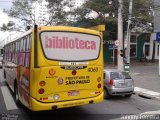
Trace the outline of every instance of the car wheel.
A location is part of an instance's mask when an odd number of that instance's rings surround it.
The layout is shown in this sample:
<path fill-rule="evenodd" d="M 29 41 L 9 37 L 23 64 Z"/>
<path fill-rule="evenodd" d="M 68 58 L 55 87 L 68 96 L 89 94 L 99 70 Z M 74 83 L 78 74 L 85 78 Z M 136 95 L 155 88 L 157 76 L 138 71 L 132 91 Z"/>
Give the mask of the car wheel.
<path fill-rule="evenodd" d="M 125 95 L 125 97 L 129 97 L 128 98 L 132 96 L 132 94 L 127 94 L 129 95 Z"/>
<path fill-rule="evenodd" d="M 108 92 L 107 88 L 104 88 L 104 99 L 110 99 L 111 96 Z"/>

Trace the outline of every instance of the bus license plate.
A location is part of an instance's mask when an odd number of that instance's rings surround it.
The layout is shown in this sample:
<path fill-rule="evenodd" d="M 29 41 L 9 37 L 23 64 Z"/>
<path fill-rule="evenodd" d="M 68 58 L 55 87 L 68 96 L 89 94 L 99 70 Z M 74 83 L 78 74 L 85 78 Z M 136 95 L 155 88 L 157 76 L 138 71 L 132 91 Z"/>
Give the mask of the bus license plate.
<path fill-rule="evenodd" d="M 79 91 L 68 91 L 68 96 L 75 96 L 79 95 Z"/>

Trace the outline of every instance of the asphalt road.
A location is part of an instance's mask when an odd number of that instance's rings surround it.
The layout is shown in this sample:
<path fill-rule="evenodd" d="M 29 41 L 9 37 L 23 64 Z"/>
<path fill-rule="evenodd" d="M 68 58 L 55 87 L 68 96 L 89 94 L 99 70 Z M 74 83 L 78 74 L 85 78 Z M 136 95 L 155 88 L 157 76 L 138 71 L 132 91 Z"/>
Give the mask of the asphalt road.
<path fill-rule="evenodd" d="M 146 63 L 145 65 L 141 64 L 134 66 L 131 67 L 131 71 L 130 73 L 134 80 L 135 86 L 143 88 L 157 92 L 159 92 L 160 94 L 160 80 L 159 71 L 159 67 L 158 63 Z"/>
<path fill-rule="evenodd" d="M 0 119 L 4 120 L 8 119 L 8 120 L 12 119 L 17 120 L 37 120 L 41 119 L 46 120 L 50 119 L 59 120 L 67 119 L 82 120 L 80 119 L 87 120 L 117 120 L 122 119 L 124 115 L 129 115 L 131 114 L 138 115 L 138 114 L 150 111 L 156 111 L 160 110 L 160 105 L 158 100 L 155 100 L 143 98 L 135 94 L 130 97 L 132 98 L 118 97 L 114 97 L 109 100 L 105 100 L 101 103 L 97 104 L 93 104 L 82 106 L 70 108 L 60 109 L 52 111 L 48 111 L 34 112 L 30 111 L 24 107 L 22 106 L 15 108 L 11 109 L 12 104 L 8 102 L 5 102 L 8 100 L 4 97 L 8 94 L 4 94 L 4 89 L 2 92 L 2 88 L 7 88 L 2 76 L 1 69 L 0 72 L 0 88 L 1 86 L 0 93 Z M 8 97 L 9 100 L 11 100 L 12 96 L 12 93 L 9 99 Z M 14 104 L 15 104 L 14 101 L 10 101 Z"/>

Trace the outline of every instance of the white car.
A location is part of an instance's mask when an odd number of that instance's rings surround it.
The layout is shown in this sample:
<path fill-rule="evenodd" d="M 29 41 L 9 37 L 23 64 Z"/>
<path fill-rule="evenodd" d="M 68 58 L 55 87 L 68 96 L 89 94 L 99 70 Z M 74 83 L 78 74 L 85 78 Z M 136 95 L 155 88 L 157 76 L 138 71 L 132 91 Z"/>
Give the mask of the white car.
<path fill-rule="evenodd" d="M 104 98 L 106 98 L 106 99 L 111 97 L 112 96 L 121 95 L 125 95 L 123 96 L 129 97 L 133 94 L 134 90 L 134 82 L 133 80 L 127 72 L 121 71 L 114 69 L 104 69 Z"/>

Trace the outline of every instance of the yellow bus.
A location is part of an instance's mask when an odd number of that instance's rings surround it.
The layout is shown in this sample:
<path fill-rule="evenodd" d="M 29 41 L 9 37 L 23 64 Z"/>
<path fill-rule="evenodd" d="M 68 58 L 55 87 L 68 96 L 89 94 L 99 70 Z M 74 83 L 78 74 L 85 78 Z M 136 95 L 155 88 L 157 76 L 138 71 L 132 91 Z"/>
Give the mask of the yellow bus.
<path fill-rule="evenodd" d="M 33 111 L 50 110 L 69 107 L 78 106 L 88 104 L 97 103 L 103 101 L 103 51 L 102 31 L 94 30 L 83 28 L 64 26 L 35 26 L 35 28 L 31 29 L 4 46 L 4 56 L 3 65 L 4 77 L 9 87 L 13 91 L 16 103 L 21 103 L 28 108 Z"/>

